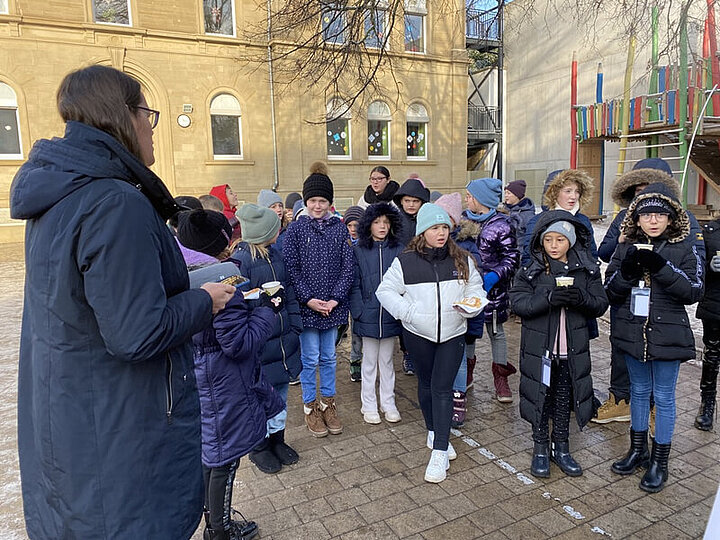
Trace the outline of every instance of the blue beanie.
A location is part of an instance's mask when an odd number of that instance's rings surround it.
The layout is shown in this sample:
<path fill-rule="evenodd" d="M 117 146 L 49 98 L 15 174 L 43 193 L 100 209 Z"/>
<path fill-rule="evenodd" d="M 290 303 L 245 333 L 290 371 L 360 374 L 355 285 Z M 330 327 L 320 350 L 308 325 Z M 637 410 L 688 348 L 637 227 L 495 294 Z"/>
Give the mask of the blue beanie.
<path fill-rule="evenodd" d="M 445 224 L 450 228 L 452 228 L 451 222 L 448 214 L 444 209 L 437 205 L 432 203 L 427 203 L 422 205 L 417 214 L 416 221 L 416 229 L 415 234 L 419 235 L 428 229 L 439 224 Z"/>
<path fill-rule="evenodd" d="M 490 209 L 495 209 L 500 203 L 502 195 L 502 181 L 494 178 L 483 178 L 470 181 L 466 187 L 467 191 L 482 205 Z"/>
<path fill-rule="evenodd" d="M 652 169 L 661 171 L 666 173 L 671 176 L 673 176 L 672 170 L 670 166 L 666 161 L 661 158 L 646 158 L 641 160 L 634 165 L 632 170 L 643 169 Z"/>

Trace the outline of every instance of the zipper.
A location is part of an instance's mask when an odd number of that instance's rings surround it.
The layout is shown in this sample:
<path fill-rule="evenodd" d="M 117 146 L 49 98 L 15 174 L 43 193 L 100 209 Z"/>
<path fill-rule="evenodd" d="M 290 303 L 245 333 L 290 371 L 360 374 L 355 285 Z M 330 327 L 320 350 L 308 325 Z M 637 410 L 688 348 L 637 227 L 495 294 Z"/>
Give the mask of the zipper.
<path fill-rule="evenodd" d="M 650 307 L 652 303 L 652 292 L 651 281 L 649 278 L 647 281 L 647 285 L 650 290 L 650 296 L 648 310 L 648 315 L 645 319 L 645 321 L 643 324 L 643 335 L 644 339 L 643 356 L 642 361 L 645 362 L 647 361 L 648 351 L 648 337 L 647 333 L 648 329 L 648 323 L 651 316 Z M 644 281 L 645 276 L 643 276 Z"/>
<path fill-rule="evenodd" d="M 437 343 L 440 343 L 441 329 L 441 315 L 440 292 L 440 283 L 439 276 L 437 270 L 437 263 L 433 262 L 433 269 L 435 274 L 436 282 L 436 298 L 438 319 L 437 328 Z"/>
<path fill-rule="evenodd" d="M 379 245 L 379 265 L 381 281 L 382 283 L 383 271 L 383 262 L 382 249 L 382 245 Z M 380 306 L 379 313 L 379 339 L 383 339 L 382 324 L 382 313 L 383 309 L 381 304 Z"/>
<path fill-rule="evenodd" d="M 284 325 L 284 320 L 282 314 L 278 313 L 279 318 L 281 327 L 281 332 L 279 337 L 279 341 L 282 355 L 281 361 L 286 372 L 289 372 L 286 362 L 286 354 L 283 343 Z M 273 277 L 273 281 L 278 281 L 273 265 L 270 259 L 268 257 L 268 261 Z"/>
<path fill-rule="evenodd" d="M 169 351 L 166 355 L 166 415 L 168 423 L 171 423 L 172 418 L 173 400 L 172 393 L 173 395 L 172 386 L 172 376 L 173 368 L 172 359 Z"/>

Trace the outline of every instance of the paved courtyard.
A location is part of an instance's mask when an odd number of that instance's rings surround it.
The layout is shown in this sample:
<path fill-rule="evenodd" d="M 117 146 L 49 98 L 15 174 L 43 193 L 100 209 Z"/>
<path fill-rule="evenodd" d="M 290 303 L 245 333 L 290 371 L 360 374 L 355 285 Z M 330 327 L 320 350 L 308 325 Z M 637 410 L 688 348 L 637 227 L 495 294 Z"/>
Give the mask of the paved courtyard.
<path fill-rule="evenodd" d="M 338 352 L 338 402 L 345 429 L 342 435 L 318 439 L 311 437 L 303 425 L 299 387 L 291 387 L 287 439 L 300 453 L 301 461 L 276 475 L 263 475 L 244 458 L 235 482 L 234 506 L 259 523 L 262 539 L 438 539 L 442 540 L 487 539 L 597 538 L 680 539 L 702 537 L 720 480 L 720 444 L 716 432 L 700 432 L 692 426 L 699 402 L 700 364 L 693 362 L 682 365 L 677 392 L 678 417 L 670 462 L 670 478 L 663 492 L 651 496 L 638 489 L 640 474 L 622 478 L 610 472 L 610 463 L 627 450 L 629 423 L 590 424 L 582 433 L 571 423 L 571 448 L 585 472 L 581 478 L 567 478 L 553 465 L 550 479 L 535 479 L 528 473 L 532 446 L 529 425 L 519 417 L 517 404 L 503 405 L 493 399 L 488 339 L 479 342 L 475 387 L 468 393 L 468 421 L 451 439 L 459 455 L 452 463 L 447 480 L 437 486 L 422 481 L 430 450 L 425 448 L 425 431 L 416 399 L 416 379 L 403 374 L 397 357 L 397 403 L 404 420 L 399 424 L 364 425 L 359 409 L 359 384 L 349 381 L 347 363 L 349 340 L 344 340 Z M 16 380 L 18 340 L 21 316 L 23 269 L 21 246 L 3 246 L 0 276 L 0 397 L 0 538 L 24 538 L 16 443 Z M 608 324 L 601 322 L 601 337 L 593 342 L 593 375 L 596 389 L 606 391 L 609 375 Z M 509 356 L 515 364 L 521 325 L 508 322 Z M 520 377 L 509 378 L 515 394 Z"/>

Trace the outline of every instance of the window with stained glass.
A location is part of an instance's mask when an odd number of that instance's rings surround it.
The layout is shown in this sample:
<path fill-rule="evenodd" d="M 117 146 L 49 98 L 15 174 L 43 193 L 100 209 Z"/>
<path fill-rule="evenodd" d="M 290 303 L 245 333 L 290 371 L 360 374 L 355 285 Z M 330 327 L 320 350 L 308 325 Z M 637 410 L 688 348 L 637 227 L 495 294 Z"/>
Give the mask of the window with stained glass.
<path fill-rule="evenodd" d="M 131 25 L 130 9 L 128 0 L 92 0 L 92 4 L 93 18 L 94 22 L 99 23 L 125 25 Z"/>
<path fill-rule="evenodd" d="M 351 154 L 350 126 L 349 122 L 351 115 L 347 105 L 344 101 L 337 99 L 333 99 L 327 106 L 326 126 L 327 148 L 327 154 L 329 158 L 350 158 Z"/>
<path fill-rule="evenodd" d="M 390 131 L 391 115 L 390 110 L 387 104 L 381 101 L 373 101 L 368 108 L 367 122 L 368 130 L 368 156 L 371 158 L 390 158 Z"/>
<path fill-rule="evenodd" d="M 413 104 L 408 107 L 406 118 L 406 129 L 407 133 L 406 140 L 406 149 L 408 159 L 415 159 L 422 160 L 427 159 L 427 125 L 429 121 L 429 117 L 424 106 L 420 104 Z"/>
<path fill-rule="evenodd" d="M 0 159 L 17 159 L 22 158 L 21 139 L 19 129 L 19 120 L 17 100 L 16 95 L 12 88 L 8 85 L 0 82 Z"/>
<path fill-rule="evenodd" d="M 215 159 L 242 159 L 242 133 L 241 110 L 238 100 L 230 94 L 220 94 L 212 100 L 210 108 L 213 154 Z"/>
<path fill-rule="evenodd" d="M 235 32 L 234 9 L 233 0 L 203 0 L 204 21 L 205 27 L 205 33 L 212 34 L 218 34 L 231 36 L 235 36 Z"/>

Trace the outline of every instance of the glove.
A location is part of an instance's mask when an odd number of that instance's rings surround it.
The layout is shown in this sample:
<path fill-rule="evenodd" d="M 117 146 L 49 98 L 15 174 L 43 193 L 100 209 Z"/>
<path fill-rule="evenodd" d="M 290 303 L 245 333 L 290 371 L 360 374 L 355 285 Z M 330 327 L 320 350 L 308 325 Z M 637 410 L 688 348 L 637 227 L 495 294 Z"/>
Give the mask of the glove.
<path fill-rule="evenodd" d="M 284 307 L 285 301 L 285 295 L 283 289 L 279 289 L 274 295 L 270 295 L 266 293 L 261 293 L 261 304 L 262 306 L 271 308 L 276 314 L 281 312 Z"/>
<path fill-rule="evenodd" d="M 571 305 L 573 299 L 576 295 L 570 289 L 570 287 L 556 287 L 551 290 L 549 297 L 549 302 L 551 306 L 560 307 Z"/>
<path fill-rule="evenodd" d="M 584 304 L 585 300 L 582 290 L 575 286 L 566 287 L 570 300 L 569 306 L 578 306 Z"/>
<path fill-rule="evenodd" d="M 713 256 L 710 263 L 710 267 L 713 272 L 720 272 L 720 256 L 716 255 L 714 256 Z"/>
<path fill-rule="evenodd" d="M 483 287 L 486 293 L 490 291 L 498 282 L 500 279 L 499 275 L 496 272 L 492 271 L 486 274 L 483 278 Z"/>
<path fill-rule="evenodd" d="M 646 268 L 652 273 L 658 272 L 668 262 L 663 257 L 654 251 L 646 250 L 638 250 L 636 255 L 638 264 L 644 268 Z"/>
<path fill-rule="evenodd" d="M 622 262 L 621 261 L 620 269 L 622 277 L 628 281 L 635 281 L 641 278 L 643 274 L 643 268 L 638 261 L 638 250 L 633 246 L 631 246 Z"/>

